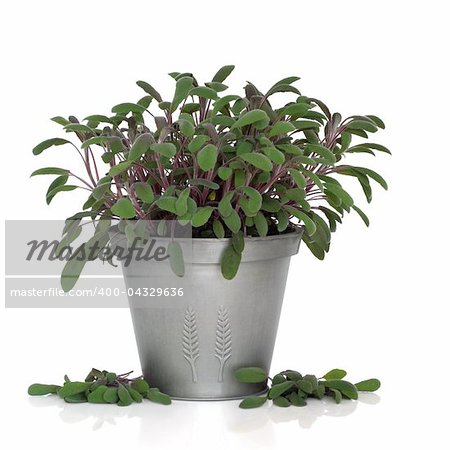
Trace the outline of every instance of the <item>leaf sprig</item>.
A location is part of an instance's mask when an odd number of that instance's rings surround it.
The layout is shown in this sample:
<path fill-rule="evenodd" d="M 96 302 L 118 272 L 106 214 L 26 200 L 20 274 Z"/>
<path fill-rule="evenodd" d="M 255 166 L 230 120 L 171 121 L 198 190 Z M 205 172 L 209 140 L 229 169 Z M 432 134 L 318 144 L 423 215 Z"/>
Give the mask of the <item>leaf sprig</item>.
<path fill-rule="evenodd" d="M 247 409 L 259 407 L 271 399 L 275 405 L 282 407 L 295 406 L 306 406 L 308 397 L 321 399 L 326 396 L 331 396 L 338 404 L 344 399 L 357 400 L 359 391 L 374 392 L 380 388 L 380 380 L 373 378 L 353 384 L 343 379 L 348 373 L 344 370 L 335 368 L 319 378 L 313 375 L 302 375 L 298 372 L 293 370 L 285 370 L 270 378 L 263 369 L 256 367 L 245 367 L 238 369 L 235 373 L 235 377 L 238 381 L 246 383 L 261 383 L 270 380 L 271 385 L 265 396 L 254 396 L 243 399 L 239 405 L 240 408 Z M 29 386 L 28 394 L 32 396 L 41 396 L 55 393 L 67 403 L 85 403 L 116 404 L 120 406 L 129 406 L 134 402 L 141 403 L 145 398 L 153 402 L 165 405 L 171 404 L 171 398 L 155 387 L 150 387 L 143 377 L 129 378 L 132 371 L 118 375 L 114 372 L 102 371 L 93 368 L 86 377 L 84 381 L 72 381 L 65 374 L 63 385 L 45 384 L 36 383 Z"/>
<path fill-rule="evenodd" d="M 248 397 L 241 401 L 239 408 L 248 409 L 259 407 L 266 403 L 268 400 L 272 400 L 275 405 L 282 407 L 296 406 L 298 407 L 307 406 L 307 398 L 314 398 L 321 399 L 326 396 L 332 397 L 338 404 L 344 399 L 358 400 L 358 391 L 373 392 L 378 390 L 381 384 L 379 380 L 374 378 L 366 380 L 353 384 L 348 381 L 343 379 L 347 374 L 346 370 L 338 369 L 333 369 L 321 377 L 317 377 L 314 375 L 302 375 L 298 372 L 294 370 L 286 370 L 277 374 L 271 379 L 264 370 L 258 367 L 246 367 L 238 369 L 235 373 L 235 376 L 238 381 L 249 383 L 259 383 L 271 380 L 271 385 L 265 396 L 256 396 Z"/>
<path fill-rule="evenodd" d="M 128 378 L 132 371 L 124 374 L 117 374 L 113 372 L 103 371 L 93 368 L 86 377 L 84 381 L 71 381 L 67 375 L 64 376 L 64 383 L 62 386 L 36 383 L 29 386 L 28 390 L 28 394 L 34 396 L 38 396 L 50 394 L 55 394 L 68 403 L 86 403 L 116 404 L 119 406 L 128 406 L 134 402 L 141 403 L 144 398 L 156 403 L 167 405 L 171 404 L 171 398 L 155 387 L 150 387 L 148 383 L 141 376 L 134 378 Z"/>

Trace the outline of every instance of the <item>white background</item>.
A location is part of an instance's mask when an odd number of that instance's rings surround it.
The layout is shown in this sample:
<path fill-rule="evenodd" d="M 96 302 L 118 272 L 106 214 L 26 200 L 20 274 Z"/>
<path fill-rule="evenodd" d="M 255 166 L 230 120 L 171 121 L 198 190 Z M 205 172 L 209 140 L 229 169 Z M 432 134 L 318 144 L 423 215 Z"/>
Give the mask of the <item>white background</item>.
<path fill-rule="evenodd" d="M 66 372 L 77 379 L 94 366 L 119 371 L 140 367 L 128 310 L 1 310 L 2 420 L 1 443 L 12 449 L 34 447 L 78 449 L 104 446 L 108 448 L 285 448 L 293 446 L 311 449 L 448 448 L 448 342 L 448 222 L 449 111 L 448 16 L 444 1 L 323 1 L 229 2 L 195 1 L 17 1 L 2 5 L 1 32 L 2 214 L 9 219 L 63 218 L 78 210 L 82 196 L 63 193 L 46 208 L 44 197 L 48 179 L 29 179 L 30 172 L 38 167 L 70 165 L 70 151 L 60 146 L 36 158 L 30 152 L 35 144 L 61 132 L 48 118 L 57 115 L 108 113 L 111 106 L 124 101 L 136 101 L 142 93 L 133 82 L 145 78 L 169 97 L 174 82 L 165 74 L 171 71 L 191 71 L 206 82 L 221 65 L 234 64 L 238 67 L 227 82 L 236 91 L 249 79 L 263 90 L 283 77 L 297 74 L 302 77 L 299 87 L 306 95 L 318 97 L 343 114 L 377 114 L 385 120 L 388 128 L 374 137 L 394 151 L 393 157 L 380 155 L 371 164 L 389 180 L 389 192 L 375 189 L 373 203 L 364 209 L 372 219 L 369 230 L 352 214 L 334 235 L 331 251 L 324 262 L 317 261 L 304 249 L 292 261 L 272 370 L 289 368 L 320 374 L 334 367 L 346 368 L 352 381 L 377 376 L 383 381 L 379 393 L 337 406 L 314 401 L 306 408 L 239 410 L 236 402 L 198 403 L 177 401 L 171 408 L 147 403 L 123 409 L 99 405 L 67 405 L 55 399 L 26 397 L 26 387 L 33 382 L 59 382 Z"/>

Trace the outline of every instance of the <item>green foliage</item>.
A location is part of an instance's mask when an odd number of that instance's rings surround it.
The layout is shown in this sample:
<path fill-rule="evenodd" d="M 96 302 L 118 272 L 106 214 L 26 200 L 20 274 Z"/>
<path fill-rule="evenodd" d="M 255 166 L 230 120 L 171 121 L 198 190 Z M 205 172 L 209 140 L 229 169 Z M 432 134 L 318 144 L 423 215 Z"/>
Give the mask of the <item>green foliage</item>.
<path fill-rule="evenodd" d="M 122 218 L 133 218 L 135 215 L 135 211 L 133 205 L 129 199 L 127 198 L 124 198 L 120 199 L 112 206 L 111 211 L 119 217 Z"/>
<path fill-rule="evenodd" d="M 240 408 L 245 409 L 249 409 L 256 408 L 261 406 L 267 401 L 267 397 L 266 397 L 260 396 L 262 397 L 249 397 L 242 400 L 239 406 Z"/>
<path fill-rule="evenodd" d="M 161 392 L 155 387 L 151 387 L 142 377 L 130 378 L 131 371 L 120 375 L 113 372 L 103 371 L 93 368 L 88 374 L 84 381 L 71 381 L 66 375 L 62 386 L 57 385 L 35 384 L 30 385 L 28 389 L 28 394 L 34 396 L 39 396 L 51 394 L 56 394 L 67 403 L 86 403 L 116 404 L 119 406 L 128 406 L 134 402 L 141 403 L 144 397 L 153 402 L 167 405 L 172 402 L 169 396 Z"/>
<path fill-rule="evenodd" d="M 377 379 L 368 379 L 355 384 L 355 386 L 359 392 L 360 391 L 373 392 L 379 389 L 380 385 L 380 381 Z"/>
<path fill-rule="evenodd" d="M 57 195 L 81 187 L 90 193 L 83 211 L 96 220 L 103 216 L 122 219 L 175 220 L 185 223 L 193 221 L 193 237 L 230 238 L 241 231 L 246 236 L 267 236 L 301 230 L 303 242 L 317 258 L 322 259 L 329 250 L 331 236 L 346 213 L 355 211 L 367 226 L 369 219 L 339 180 L 351 177 L 359 184 L 368 202 L 372 199 L 373 181 L 387 190 L 387 184 L 383 177 L 369 168 L 348 164 L 351 158 L 357 159 L 361 152 L 370 155 L 391 153 L 384 145 L 363 141 L 369 134 L 384 128 L 383 120 L 373 115 L 355 115 L 344 118 L 338 113 L 334 113 L 320 100 L 302 95 L 294 85 L 300 78 L 293 76 L 287 77 L 276 83 L 264 94 L 253 83 L 246 83 L 244 96 L 222 93 L 228 89 L 223 83 L 235 67 L 228 65 L 221 68 L 209 82 L 200 85 L 191 73 L 170 73 L 175 82 L 173 95 L 166 99 L 151 85 L 143 80 L 136 83 L 147 95 L 138 101 L 121 103 L 112 107 L 112 115 L 92 114 L 80 122 L 74 115 L 67 118 L 56 116 L 52 120 L 79 143 L 58 137 L 43 141 L 32 150 L 36 156 L 51 148 L 53 152 L 66 151 L 59 146 L 76 150 L 86 169 L 86 177 L 66 169 L 51 167 L 35 170 L 32 175 L 56 175 L 46 195 L 47 204 Z M 230 244 L 230 249 L 223 254 L 222 272 L 228 280 L 236 275 L 243 254 Z M 272 98 L 281 94 L 287 98 L 287 103 L 278 108 L 271 106 Z"/>
<path fill-rule="evenodd" d="M 28 394 L 32 396 L 38 396 L 50 394 L 56 394 L 61 387 L 62 386 L 54 385 L 40 384 L 36 383 L 29 386 L 28 390 Z"/>
<path fill-rule="evenodd" d="M 235 376 L 238 381 L 249 383 L 257 383 L 264 382 L 268 379 L 271 380 L 271 385 L 268 390 L 266 396 L 244 398 L 240 403 L 239 408 L 248 409 L 260 407 L 268 400 L 272 400 L 275 405 L 282 407 L 295 406 L 299 407 L 306 406 L 307 402 L 307 398 L 316 398 L 320 399 L 326 396 L 333 398 L 337 404 L 344 399 L 358 400 L 358 391 L 375 392 L 381 385 L 379 379 L 370 379 L 354 384 L 342 379 L 346 376 L 346 371 L 339 369 L 333 369 L 320 378 L 313 375 L 306 375 L 302 376 L 299 372 L 291 370 L 286 370 L 281 372 L 270 378 L 263 369 L 256 367 L 244 367 L 235 371 Z"/>
<path fill-rule="evenodd" d="M 235 247 L 229 245 L 224 252 L 221 261 L 221 272 L 225 279 L 230 280 L 234 278 L 238 270 L 241 260 L 241 252 L 236 251 Z"/>
<path fill-rule="evenodd" d="M 234 375 L 237 380 L 241 382 L 250 383 L 258 383 L 265 382 L 268 377 L 265 370 L 258 367 L 245 367 L 236 370 Z"/>
<path fill-rule="evenodd" d="M 376 379 L 370 379 L 354 384 L 342 379 L 346 375 L 345 371 L 338 369 L 332 370 L 319 379 L 313 375 L 302 375 L 298 372 L 293 370 L 286 370 L 277 374 L 273 378 L 269 377 L 264 369 L 257 367 L 244 367 L 234 371 L 236 380 L 246 383 L 265 383 L 270 379 L 271 385 L 265 396 L 249 397 L 241 401 L 239 407 L 245 409 L 260 407 L 271 399 L 274 404 L 281 407 L 296 406 L 305 406 L 308 397 L 315 398 L 332 397 L 338 404 L 344 399 L 358 399 L 358 391 L 375 392 L 380 386 L 380 381 Z M 31 384 L 28 389 L 28 395 L 39 396 L 51 394 L 57 395 L 68 403 L 88 403 L 116 404 L 120 406 L 128 406 L 134 402 L 141 403 L 145 398 L 155 403 L 166 405 L 171 404 L 171 398 L 156 387 L 150 386 L 142 377 L 130 378 L 131 371 L 123 374 L 118 374 L 93 368 L 87 375 L 84 381 L 72 381 L 65 375 L 63 385 Z M 233 245 L 242 248 L 241 237 L 233 238 Z"/>
<path fill-rule="evenodd" d="M 328 380 L 336 380 L 344 378 L 347 374 L 348 373 L 344 370 L 340 369 L 333 369 L 322 376 L 323 379 Z"/>
<path fill-rule="evenodd" d="M 171 400 L 169 396 L 161 392 L 160 392 L 158 388 L 150 388 L 146 394 L 146 398 L 156 403 L 161 403 L 159 404 L 167 405 L 171 404 Z"/>

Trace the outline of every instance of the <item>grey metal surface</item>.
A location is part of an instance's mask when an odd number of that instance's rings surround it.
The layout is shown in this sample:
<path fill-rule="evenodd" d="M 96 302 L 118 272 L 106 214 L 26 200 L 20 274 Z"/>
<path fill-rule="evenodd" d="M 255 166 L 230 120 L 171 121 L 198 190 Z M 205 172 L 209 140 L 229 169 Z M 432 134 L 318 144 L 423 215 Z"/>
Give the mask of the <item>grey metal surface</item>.
<path fill-rule="evenodd" d="M 284 235 L 261 238 L 247 238 L 240 268 L 236 277 L 230 281 L 223 279 L 220 269 L 221 254 L 230 242 L 226 239 L 193 239 L 186 277 L 180 278 L 168 273 L 161 263 L 148 270 L 152 262 L 133 261 L 129 267 L 123 267 L 127 288 L 136 289 L 152 286 L 184 288 L 184 295 L 176 298 L 151 298 L 143 307 L 142 298 L 129 295 L 130 307 L 143 374 L 148 381 L 173 397 L 182 399 L 213 400 L 237 398 L 259 393 L 265 389 L 265 383 L 247 384 L 237 382 L 232 374 L 237 368 L 245 366 L 259 366 L 269 371 L 291 255 L 298 253 L 301 233 L 292 233 Z"/>

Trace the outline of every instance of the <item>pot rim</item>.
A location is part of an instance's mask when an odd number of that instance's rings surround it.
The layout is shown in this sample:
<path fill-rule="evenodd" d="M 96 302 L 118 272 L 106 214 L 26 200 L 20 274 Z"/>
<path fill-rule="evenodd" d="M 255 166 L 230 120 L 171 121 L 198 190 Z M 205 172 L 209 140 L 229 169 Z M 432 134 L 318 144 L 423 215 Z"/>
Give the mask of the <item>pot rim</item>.
<path fill-rule="evenodd" d="M 244 237 L 245 247 L 241 257 L 241 263 L 256 261 L 270 260 L 292 256 L 298 253 L 303 229 L 297 229 L 290 232 L 263 237 Z M 182 246 L 185 257 L 185 262 L 196 264 L 221 264 L 222 255 L 231 244 L 231 238 L 203 238 L 175 237 L 175 241 Z M 158 237 L 156 236 L 151 238 L 165 245 L 173 238 L 167 237 Z M 125 234 L 117 230 L 116 236 L 119 235 L 119 240 L 126 239 Z"/>
<path fill-rule="evenodd" d="M 303 234 L 304 230 L 303 228 L 297 228 L 288 232 L 284 232 L 280 234 L 270 235 L 264 237 L 258 236 L 245 236 L 243 240 L 250 242 L 256 242 L 261 241 L 265 242 L 273 240 L 286 239 L 291 238 L 297 234 L 300 238 Z M 197 242 L 199 241 L 207 243 L 226 243 L 230 242 L 233 238 L 217 238 L 191 237 L 175 237 L 175 241 L 190 241 Z M 165 236 L 151 236 L 149 237 L 163 241 L 169 241 L 173 240 L 173 238 Z M 117 229 L 114 225 L 110 230 L 114 230 L 115 235 L 125 236 L 125 233 Z"/>
<path fill-rule="evenodd" d="M 302 236 L 303 232 L 303 229 L 296 229 L 289 232 L 284 233 L 280 234 L 265 236 L 266 237 L 256 236 L 245 236 L 244 239 L 245 241 L 254 242 L 262 241 L 266 242 L 271 240 L 275 240 L 291 238 L 296 235 Z M 191 239 L 195 242 L 196 241 L 202 241 L 207 243 L 210 242 L 230 242 L 233 238 L 211 238 L 193 237 L 189 239 Z"/>

